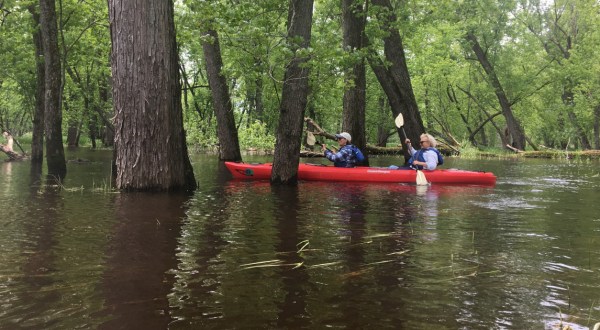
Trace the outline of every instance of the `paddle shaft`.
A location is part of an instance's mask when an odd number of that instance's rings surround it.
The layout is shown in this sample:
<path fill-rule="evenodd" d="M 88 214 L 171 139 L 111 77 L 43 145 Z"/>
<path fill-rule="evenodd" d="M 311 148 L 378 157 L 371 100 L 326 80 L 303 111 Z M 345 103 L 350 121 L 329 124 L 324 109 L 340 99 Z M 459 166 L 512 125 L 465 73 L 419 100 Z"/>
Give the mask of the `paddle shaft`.
<path fill-rule="evenodd" d="M 324 144 L 318 141 L 316 141 L 315 140 L 314 145 L 318 145 L 321 146 Z M 328 150 L 332 152 L 333 152 L 331 149 L 326 147 L 326 150 Z M 333 148 L 335 148 L 334 146 Z"/>

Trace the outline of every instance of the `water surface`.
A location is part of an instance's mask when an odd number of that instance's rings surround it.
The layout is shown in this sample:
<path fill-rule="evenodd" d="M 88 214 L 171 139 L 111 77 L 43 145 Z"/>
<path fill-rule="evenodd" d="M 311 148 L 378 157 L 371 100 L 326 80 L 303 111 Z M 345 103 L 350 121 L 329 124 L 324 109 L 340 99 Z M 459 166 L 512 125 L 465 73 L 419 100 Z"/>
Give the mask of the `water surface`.
<path fill-rule="evenodd" d="M 0 329 L 71 329 L 80 328 L 121 329 L 351 328 L 440 329 L 555 329 L 568 324 L 574 329 L 592 328 L 600 319 L 600 214 L 598 204 L 600 193 L 600 163 L 559 160 L 448 160 L 444 167 L 492 171 L 499 177 L 495 187 L 455 186 L 418 187 L 414 185 L 301 182 L 297 187 L 271 187 L 268 182 L 234 181 L 214 156 L 196 155 L 191 157 L 200 188 L 193 194 L 113 193 L 110 188 L 110 151 L 68 151 L 68 159 L 84 158 L 90 162 L 68 164 L 68 175 L 62 187 L 44 185 L 28 163 L 0 163 L 0 197 L 3 202 L 0 232 Z M 395 157 L 372 158 L 374 165 L 399 164 Z M 268 157 L 247 157 L 246 161 L 270 161 Z M 318 158 L 302 161 L 327 162 Z"/>

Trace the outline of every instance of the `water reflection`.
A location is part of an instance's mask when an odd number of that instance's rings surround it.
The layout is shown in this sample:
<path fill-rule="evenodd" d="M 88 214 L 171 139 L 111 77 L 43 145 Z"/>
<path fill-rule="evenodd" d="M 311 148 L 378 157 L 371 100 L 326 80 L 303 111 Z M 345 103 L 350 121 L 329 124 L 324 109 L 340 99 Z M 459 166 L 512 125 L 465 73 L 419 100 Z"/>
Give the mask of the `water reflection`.
<path fill-rule="evenodd" d="M 194 159 L 201 187 L 192 197 L 154 194 L 116 194 L 91 188 L 110 174 L 110 154 L 97 152 L 75 157 L 94 158 L 93 165 L 72 167 L 63 187 L 40 184 L 41 170 L 19 162 L 0 168 L 0 197 L 4 203 L 0 226 L 0 328 L 67 329 L 86 328 L 253 329 L 307 328 L 504 329 L 559 329 L 568 324 L 574 329 L 592 328 L 599 320 L 598 296 L 600 292 L 600 219 L 596 207 L 600 183 L 597 164 L 566 164 L 555 161 L 455 161 L 458 168 L 492 170 L 500 177 L 496 187 L 429 186 L 424 189 L 411 185 L 301 182 L 297 187 L 271 187 L 268 182 L 233 181 L 215 157 L 203 156 Z"/>
<path fill-rule="evenodd" d="M 165 329 L 171 321 L 168 297 L 174 282 L 174 276 L 167 271 L 176 267 L 177 262 L 175 255 L 182 220 L 185 216 L 186 204 L 190 197 L 182 194 L 158 194 L 129 193 L 116 195 L 114 206 L 115 217 L 119 221 L 115 224 L 106 253 L 106 266 L 101 285 L 101 289 L 104 300 L 104 310 L 96 316 L 109 318 L 99 327 L 103 329 Z"/>
<path fill-rule="evenodd" d="M 310 318 L 308 313 L 306 300 L 308 295 L 307 288 L 309 277 L 307 273 L 302 252 L 298 252 L 309 242 L 307 237 L 302 234 L 306 232 L 304 228 L 305 222 L 300 213 L 301 205 L 299 196 L 298 187 L 274 186 L 272 190 L 273 204 L 273 219 L 277 219 L 275 223 L 278 240 L 274 250 L 278 253 L 278 258 L 284 266 L 279 268 L 279 275 L 282 280 L 282 288 L 284 297 L 280 300 L 277 321 L 277 328 L 295 328 L 304 327 L 310 324 Z"/>
<path fill-rule="evenodd" d="M 15 278 L 20 284 L 13 283 L 12 286 L 18 287 L 20 296 L 17 301 L 26 302 L 15 306 L 3 306 L 15 314 L 13 320 L 23 320 L 12 325 L 39 328 L 46 328 L 54 326 L 58 320 L 49 320 L 40 315 L 38 311 L 54 305 L 56 313 L 62 310 L 56 305 L 62 295 L 59 285 L 60 279 L 55 276 L 56 268 L 56 248 L 57 240 L 55 236 L 58 223 L 62 221 L 63 204 L 58 191 L 54 189 L 49 189 L 39 196 L 36 192 L 31 196 L 32 206 L 26 210 L 28 221 L 23 223 L 24 236 L 20 246 L 22 265 L 20 269 L 21 275 Z"/>
<path fill-rule="evenodd" d="M 214 181 L 210 183 L 210 188 L 201 192 L 190 203 L 190 208 L 188 216 L 183 226 L 177 254 L 178 264 L 173 271 L 176 275 L 176 281 L 169 298 L 173 311 L 174 321 L 170 324 L 170 328 L 201 328 L 205 326 L 207 320 L 218 319 L 223 316 L 223 308 L 219 302 L 222 283 L 226 267 L 221 255 L 229 244 L 225 237 L 227 233 L 227 226 L 230 215 L 230 199 L 225 191 L 228 170 L 221 163 L 217 170 Z"/>

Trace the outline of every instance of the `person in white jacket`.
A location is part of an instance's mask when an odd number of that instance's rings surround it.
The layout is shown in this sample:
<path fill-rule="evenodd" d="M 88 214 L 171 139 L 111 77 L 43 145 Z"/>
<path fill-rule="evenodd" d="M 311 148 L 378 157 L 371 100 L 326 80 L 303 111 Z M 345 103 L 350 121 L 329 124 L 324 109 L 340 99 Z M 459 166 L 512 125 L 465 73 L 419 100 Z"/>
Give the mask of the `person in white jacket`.
<path fill-rule="evenodd" d="M 406 138 L 405 143 L 409 146 L 409 150 L 412 157 L 408 161 L 409 165 L 418 169 L 433 170 L 439 165 L 443 164 L 443 158 L 440 152 L 436 149 L 437 143 L 434 137 L 429 134 L 425 133 L 420 135 L 420 143 L 421 147 L 418 151 L 412 147 L 410 139 Z"/>

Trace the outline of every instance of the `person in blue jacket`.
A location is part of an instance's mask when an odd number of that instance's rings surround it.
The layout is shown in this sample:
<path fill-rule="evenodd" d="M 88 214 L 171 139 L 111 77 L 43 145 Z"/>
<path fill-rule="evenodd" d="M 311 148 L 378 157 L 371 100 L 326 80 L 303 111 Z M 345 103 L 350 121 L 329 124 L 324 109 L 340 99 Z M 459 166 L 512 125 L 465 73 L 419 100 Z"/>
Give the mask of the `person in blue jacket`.
<path fill-rule="evenodd" d="M 424 133 L 420 137 L 420 142 L 421 148 L 417 151 L 412 147 L 410 139 L 406 138 L 405 142 L 409 148 L 409 151 L 412 157 L 410 158 L 408 162 L 410 166 L 418 169 L 433 170 L 439 165 L 443 165 L 443 158 L 440 152 L 436 149 L 437 143 L 435 139 L 432 135 Z"/>
<path fill-rule="evenodd" d="M 326 158 L 334 162 L 334 167 L 354 167 L 358 164 L 364 161 L 364 156 L 358 147 L 351 144 L 351 136 L 348 132 L 343 132 L 335 135 L 336 138 L 340 147 L 338 152 L 334 153 L 326 148 L 325 144 L 322 145 L 322 149 Z"/>

